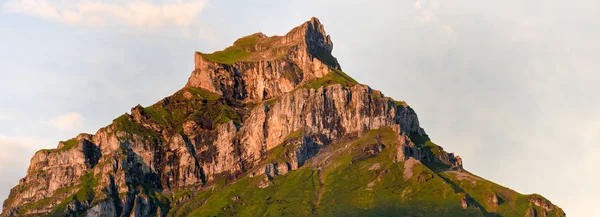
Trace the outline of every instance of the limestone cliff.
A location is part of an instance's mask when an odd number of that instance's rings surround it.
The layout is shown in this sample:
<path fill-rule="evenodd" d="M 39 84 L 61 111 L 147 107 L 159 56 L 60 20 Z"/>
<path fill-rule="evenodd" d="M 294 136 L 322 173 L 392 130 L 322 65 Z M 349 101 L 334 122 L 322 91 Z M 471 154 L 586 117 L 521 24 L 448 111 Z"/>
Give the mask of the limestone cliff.
<path fill-rule="evenodd" d="M 270 36 L 258 33 L 238 39 L 230 48 L 210 54 L 198 53 L 194 54 L 195 68 L 184 88 L 149 107 L 136 106 L 93 135 L 83 134 L 59 144 L 56 149 L 39 151 L 33 156 L 27 175 L 11 192 L 3 207 L 2 216 L 173 216 L 238 215 L 242 216 L 265 215 L 303 215 L 344 216 L 375 214 L 408 213 L 415 216 L 446 215 L 487 216 L 491 215 L 514 216 L 564 216 L 562 210 L 539 195 L 522 195 L 469 173 L 463 169 L 461 158 L 445 151 L 431 141 L 420 125 L 415 111 L 403 101 L 396 101 L 365 85 L 360 84 L 344 73 L 336 59 L 331 54 L 333 43 L 318 19 L 313 18 L 282 36 Z M 333 205 L 351 208 L 337 210 Z M 397 199 L 376 202 L 389 197 Z M 405 206 L 414 202 L 419 205 Z"/>

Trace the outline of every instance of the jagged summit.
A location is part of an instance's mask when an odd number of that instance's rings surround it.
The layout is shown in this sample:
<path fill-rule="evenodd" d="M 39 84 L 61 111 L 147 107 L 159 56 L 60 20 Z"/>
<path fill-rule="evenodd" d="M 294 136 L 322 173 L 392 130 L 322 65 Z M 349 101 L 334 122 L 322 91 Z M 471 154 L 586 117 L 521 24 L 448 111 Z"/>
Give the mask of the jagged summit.
<path fill-rule="evenodd" d="M 333 46 L 330 36 L 326 34 L 324 27 L 318 19 L 314 17 L 312 19 L 293 29 L 283 36 L 267 36 L 260 32 L 243 37 L 235 41 L 233 45 L 223 50 L 208 54 L 197 52 L 198 58 L 202 58 L 205 60 L 225 64 L 233 64 L 237 62 L 272 60 L 286 58 L 294 58 L 295 56 L 302 55 L 306 52 L 310 58 L 316 58 L 327 65 L 336 69 L 340 69 L 339 63 L 331 54 Z"/>
<path fill-rule="evenodd" d="M 252 101 L 260 101 L 277 97 L 298 87 L 314 81 L 334 72 L 337 83 L 341 81 L 356 82 L 342 72 L 336 58 L 332 56 L 333 43 L 325 31 L 323 26 L 316 17 L 293 29 L 283 36 L 273 36 L 269 37 L 262 33 L 256 33 L 236 40 L 233 45 L 222 51 L 215 52 L 211 54 L 195 53 L 195 69 L 185 87 L 199 87 L 218 94 L 241 100 Z"/>

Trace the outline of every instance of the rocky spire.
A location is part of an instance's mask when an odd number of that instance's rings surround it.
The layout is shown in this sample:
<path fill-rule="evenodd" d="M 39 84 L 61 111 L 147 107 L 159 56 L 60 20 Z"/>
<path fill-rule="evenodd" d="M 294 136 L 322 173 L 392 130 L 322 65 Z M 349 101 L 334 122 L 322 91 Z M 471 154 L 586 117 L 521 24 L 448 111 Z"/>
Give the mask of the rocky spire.
<path fill-rule="evenodd" d="M 322 77 L 331 71 L 341 69 L 336 58 L 332 56 L 333 43 L 325 31 L 324 27 L 318 19 L 313 17 L 308 21 L 293 29 L 283 36 L 273 36 L 269 37 L 262 33 L 257 33 L 243 37 L 237 40 L 229 47 L 224 50 L 209 54 L 195 53 L 195 69 L 190 77 L 186 87 L 199 87 L 218 94 L 242 100 L 259 101 L 279 96 L 315 79 Z"/>
<path fill-rule="evenodd" d="M 285 35 L 284 40 L 283 38 L 284 43 L 299 43 L 305 45 L 307 52 L 318 59 L 322 62 L 334 68 L 340 68 L 339 64 L 336 58 L 332 56 L 333 44 L 329 35 L 328 36 L 323 25 L 317 17 L 312 17 L 310 20 L 299 26 L 295 28 Z"/>

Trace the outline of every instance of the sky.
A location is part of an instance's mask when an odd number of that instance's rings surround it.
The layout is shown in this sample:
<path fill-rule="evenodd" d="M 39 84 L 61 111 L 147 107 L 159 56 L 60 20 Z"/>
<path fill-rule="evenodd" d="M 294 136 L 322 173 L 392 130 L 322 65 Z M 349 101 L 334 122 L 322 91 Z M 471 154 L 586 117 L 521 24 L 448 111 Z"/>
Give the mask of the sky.
<path fill-rule="evenodd" d="M 525 194 L 540 193 L 565 210 L 568 216 L 593 216 L 600 201 L 599 173 L 597 167 L 600 163 L 600 71 L 600 23 L 599 4 L 597 0 L 551 1 L 483 0 L 376 0 L 286 1 L 176 0 L 172 1 L 114 0 L 0 0 L 0 198 L 5 199 L 9 191 L 24 176 L 31 157 L 38 149 L 56 147 L 58 141 L 71 138 L 82 132 L 93 133 L 136 105 L 150 105 L 183 87 L 192 71 L 194 51 L 210 52 L 223 49 L 240 37 L 260 31 L 268 35 L 282 35 L 314 16 L 320 19 L 334 44 L 334 53 L 345 72 L 360 82 L 398 100 L 405 100 L 418 113 L 421 124 L 434 142 L 462 157 L 465 168 L 475 174 Z"/>

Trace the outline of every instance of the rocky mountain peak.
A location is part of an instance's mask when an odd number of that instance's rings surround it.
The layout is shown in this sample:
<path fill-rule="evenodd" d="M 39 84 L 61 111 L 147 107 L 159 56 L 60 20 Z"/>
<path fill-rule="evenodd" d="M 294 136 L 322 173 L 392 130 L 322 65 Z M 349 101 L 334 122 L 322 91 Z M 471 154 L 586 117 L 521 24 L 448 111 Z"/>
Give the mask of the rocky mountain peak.
<path fill-rule="evenodd" d="M 228 49 L 210 54 L 195 53 L 196 66 L 184 88 L 150 106 L 136 106 L 93 134 L 83 134 L 59 143 L 57 148 L 38 151 L 33 157 L 26 176 L 13 188 L 4 203 L 0 217 L 39 216 L 91 217 L 258 216 L 396 216 L 400 213 L 410 216 L 534 216 L 565 217 L 563 210 L 540 195 L 523 195 L 472 174 L 463 168 L 462 159 L 432 142 L 420 124 L 416 113 L 405 101 L 397 101 L 366 85 L 360 84 L 340 70 L 337 60 L 331 56 L 332 43 L 318 19 L 313 18 L 282 37 L 257 33 L 238 39 Z"/>
<path fill-rule="evenodd" d="M 314 16 L 312 19 L 294 28 L 283 36 L 268 36 L 261 32 L 255 33 L 238 39 L 229 47 L 224 50 L 214 52 L 209 54 L 200 52 L 196 53 L 197 58 L 196 65 L 198 68 L 200 61 L 206 61 L 224 64 L 233 64 L 237 62 L 250 62 L 288 58 L 298 52 L 302 53 L 307 52 L 312 58 L 316 58 L 331 67 L 339 69 L 339 64 L 335 58 L 331 55 L 333 48 L 333 44 L 330 37 L 325 31 L 324 25 Z"/>
<path fill-rule="evenodd" d="M 341 68 L 336 58 L 332 56 L 333 44 L 330 38 L 326 33 L 324 27 L 316 17 L 293 29 L 283 36 L 267 36 L 260 32 L 243 37 L 235 41 L 233 45 L 223 50 L 208 54 L 199 52 L 195 52 L 195 69 L 190 78 L 186 87 L 199 87 L 221 95 L 241 100 L 254 101 L 259 101 L 280 96 L 284 93 L 291 91 L 300 86 L 320 78 L 335 70 L 339 71 Z"/>

